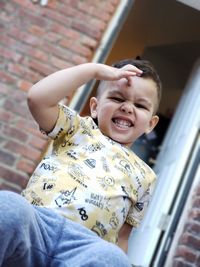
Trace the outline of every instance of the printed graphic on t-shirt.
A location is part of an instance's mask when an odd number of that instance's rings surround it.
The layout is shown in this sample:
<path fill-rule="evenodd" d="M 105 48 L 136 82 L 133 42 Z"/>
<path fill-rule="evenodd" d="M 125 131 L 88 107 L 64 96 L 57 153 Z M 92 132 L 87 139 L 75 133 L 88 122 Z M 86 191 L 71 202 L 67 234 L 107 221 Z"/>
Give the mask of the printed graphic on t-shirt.
<path fill-rule="evenodd" d="M 46 207 L 58 210 L 63 215 L 87 227 L 103 238 L 114 243 L 118 241 L 118 233 L 125 221 L 134 227 L 139 225 L 143 217 L 151 195 L 155 178 L 155 173 L 129 149 L 115 142 L 101 133 L 96 125 L 90 117 L 83 118 L 66 106 L 59 105 L 60 110 L 58 119 L 54 129 L 49 135 L 53 139 L 51 147 L 47 152 L 33 174 L 23 194 L 32 204 Z"/>

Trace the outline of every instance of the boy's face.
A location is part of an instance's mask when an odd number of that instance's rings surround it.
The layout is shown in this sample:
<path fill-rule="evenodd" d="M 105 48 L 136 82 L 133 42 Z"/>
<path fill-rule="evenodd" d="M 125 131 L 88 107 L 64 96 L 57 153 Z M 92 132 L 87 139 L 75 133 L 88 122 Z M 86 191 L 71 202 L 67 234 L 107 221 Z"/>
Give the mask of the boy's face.
<path fill-rule="evenodd" d="M 154 128 L 158 121 L 158 116 L 154 115 L 155 109 L 157 102 L 157 91 L 155 82 L 151 79 L 134 76 L 128 84 L 127 80 L 124 78 L 117 81 L 109 82 L 105 82 L 105 88 L 102 93 L 98 98 L 92 97 L 90 101 L 91 117 L 97 118 L 99 127 L 102 133 L 117 142 L 130 147 L 135 140 L 144 133 L 149 133 Z"/>

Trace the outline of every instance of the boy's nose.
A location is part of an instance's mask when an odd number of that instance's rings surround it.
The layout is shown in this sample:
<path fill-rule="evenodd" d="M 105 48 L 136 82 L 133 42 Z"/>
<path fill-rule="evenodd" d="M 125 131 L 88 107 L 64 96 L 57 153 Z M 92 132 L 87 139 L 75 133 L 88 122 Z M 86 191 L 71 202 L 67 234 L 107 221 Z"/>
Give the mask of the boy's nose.
<path fill-rule="evenodd" d="M 128 114 L 132 114 L 133 112 L 133 104 L 129 103 L 125 102 L 127 103 L 123 103 L 121 106 L 121 111 L 122 111 Z"/>

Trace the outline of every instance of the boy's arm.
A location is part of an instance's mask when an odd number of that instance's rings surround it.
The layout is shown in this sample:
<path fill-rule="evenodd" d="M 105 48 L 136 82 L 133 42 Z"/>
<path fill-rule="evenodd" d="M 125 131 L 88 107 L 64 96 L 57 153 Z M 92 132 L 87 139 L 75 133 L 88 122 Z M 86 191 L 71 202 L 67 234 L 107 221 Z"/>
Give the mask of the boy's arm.
<path fill-rule="evenodd" d="M 124 223 L 124 224 L 120 230 L 119 232 L 118 241 L 118 246 L 126 253 L 127 253 L 128 247 L 128 239 L 132 229 L 132 226 L 126 223 Z"/>
<path fill-rule="evenodd" d="M 66 97 L 70 97 L 74 92 L 78 88 L 92 79 L 107 80 L 117 80 L 123 78 L 130 79 L 130 76 L 140 75 L 142 72 L 138 69 L 132 65 L 128 65 L 120 69 L 114 68 L 110 66 L 102 64 L 96 63 L 87 63 L 79 65 L 73 67 L 58 71 L 48 76 L 37 83 L 33 85 L 28 94 L 28 102 L 29 108 L 33 116 L 39 125 L 43 130 L 47 132 L 51 131 L 55 124 L 58 116 L 58 105 L 59 101 Z"/>

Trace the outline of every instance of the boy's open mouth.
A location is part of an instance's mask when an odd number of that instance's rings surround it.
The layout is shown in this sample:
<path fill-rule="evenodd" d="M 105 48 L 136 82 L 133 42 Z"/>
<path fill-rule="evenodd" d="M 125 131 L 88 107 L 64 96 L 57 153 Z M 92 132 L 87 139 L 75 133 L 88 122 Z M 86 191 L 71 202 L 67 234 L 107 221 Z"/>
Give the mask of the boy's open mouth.
<path fill-rule="evenodd" d="M 114 118 L 111 120 L 115 123 L 114 124 L 123 129 L 125 129 L 129 128 L 133 126 L 133 123 L 129 120 L 118 118 Z"/>

